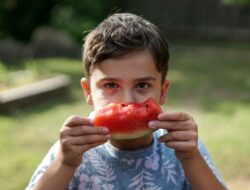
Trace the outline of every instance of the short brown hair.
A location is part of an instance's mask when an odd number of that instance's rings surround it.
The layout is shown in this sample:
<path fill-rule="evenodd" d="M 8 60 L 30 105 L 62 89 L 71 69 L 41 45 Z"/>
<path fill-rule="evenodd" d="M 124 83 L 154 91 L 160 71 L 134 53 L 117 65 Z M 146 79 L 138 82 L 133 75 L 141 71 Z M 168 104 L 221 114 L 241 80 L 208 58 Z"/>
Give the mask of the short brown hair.
<path fill-rule="evenodd" d="M 164 81 L 167 74 L 168 68 L 169 53 L 168 48 L 168 44 L 159 29 L 155 25 L 139 16 L 129 13 L 117 13 L 112 15 L 107 18 L 101 23 L 91 32 L 86 36 L 84 45 L 83 49 L 83 60 L 85 67 L 86 77 L 90 76 L 92 70 L 96 64 L 100 63 L 105 60 L 111 58 L 117 58 L 136 51 L 141 51 L 146 49 L 150 51 L 155 60 L 157 70 L 162 74 L 162 81 Z"/>

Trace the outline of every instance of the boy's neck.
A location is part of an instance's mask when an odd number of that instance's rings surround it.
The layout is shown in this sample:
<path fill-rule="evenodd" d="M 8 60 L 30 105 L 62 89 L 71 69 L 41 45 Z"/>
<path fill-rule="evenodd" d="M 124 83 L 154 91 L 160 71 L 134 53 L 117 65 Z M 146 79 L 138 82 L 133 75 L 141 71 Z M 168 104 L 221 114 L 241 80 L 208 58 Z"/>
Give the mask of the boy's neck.
<path fill-rule="evenodd" d="M 130 140 L 116 140 L 110 139 L 110 141 L 109 142 L 115 147 L 121 150 L 134 150 L 141 149 L 147 147 L 151 145 L 153 141 L 153 135 L 151 134 L 148 135 L 138 139 Z"/>

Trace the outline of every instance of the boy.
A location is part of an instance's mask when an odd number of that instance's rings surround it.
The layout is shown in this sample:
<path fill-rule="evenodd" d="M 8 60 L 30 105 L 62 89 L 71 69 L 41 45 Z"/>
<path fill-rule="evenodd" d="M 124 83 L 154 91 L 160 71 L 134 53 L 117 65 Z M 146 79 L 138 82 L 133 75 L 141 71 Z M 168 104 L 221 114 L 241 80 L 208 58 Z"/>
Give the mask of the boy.
<path fill-rule="evenodd" d="M 158 120 L 148 122 L 150 127 L 159 130 L 149 135 L 133 140 L 115 140 L 111 138 L 108 130 L 105 126 L 93 127 L 93 122 L 90 118 L 78 116 L 72 116 L 66 119 L 60 132 L 60 140 L 52 148 L 34 174 L 27 189 L 54 189 L 91 189 L 95 190 L 108 189 L 121 190 L 125 189 L 138 190 L 144 189 L 157 190 L 163 189 L 178 190 L 192 189 L 197 190 L 220 190 L 225 189 L 221 182 L 222 181 L 214 167 L 204 146 L 198 139 L 197 125 L 191 116 L 185 113 L 177 112 L 164 112 L 158 115 Z M 143 102 L 151 96 L 160 105 L 164 104 L 169 83 L 165 78 L 167 73 L 169 56 L 167 43 L 156 26 L 140 17 L 132 14 L 122 13 L 124 14 L 114 14 L 106 19 L 86 37 L 83 55 L 83 61 L 85 65 L 86 77 L 80 81 L 88 104 L 93 105 L 94 109 L 112 102 L 118 103 Z"/>

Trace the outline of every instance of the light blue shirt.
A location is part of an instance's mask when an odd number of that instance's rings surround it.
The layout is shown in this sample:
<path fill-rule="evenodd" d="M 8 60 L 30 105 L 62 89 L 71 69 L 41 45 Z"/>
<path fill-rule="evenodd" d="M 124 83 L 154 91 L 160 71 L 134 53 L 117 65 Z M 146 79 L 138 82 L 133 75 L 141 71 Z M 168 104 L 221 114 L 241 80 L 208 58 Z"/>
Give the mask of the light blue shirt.
<path fill-rule="evenodd" d="M 191 188 L 185 175 L 180 161 L 176 157 L 173 149 L 166 147 L 164 143 L 159 143 L 158 138 L 164 134 L 164 130 L 159 130 L 154 133 L 154 140 L 151 146 L 141 149 L 133 151 L 126 151 L 120 150 L 114 147 L 109 143 L 105 143 L 105 144 L 92 149 L 84 153 L 82 163 L 77 169 L 68 187 L 68 190 L 190 190 Z M 34 173 L 26 190 L 30 190 L 35 185 L 46 170 L 51 162 L 54 160 L 59 148 L 59 142 L 57 142 L 50 150 L 42 162 Z M 203 143 L 199 140 L 198 148 L 208 165 L 219 180 L 223 183 L 222 179 L 212 162 L 208 153 Z"/>

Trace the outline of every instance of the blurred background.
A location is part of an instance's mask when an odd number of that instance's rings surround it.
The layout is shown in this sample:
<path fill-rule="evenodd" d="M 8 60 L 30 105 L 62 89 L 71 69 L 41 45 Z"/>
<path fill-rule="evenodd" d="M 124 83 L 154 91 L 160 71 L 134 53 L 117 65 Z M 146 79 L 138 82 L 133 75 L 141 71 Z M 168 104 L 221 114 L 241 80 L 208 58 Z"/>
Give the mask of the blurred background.
<path fill-rule="evenodd" d="M 92 108 L 86 105 L 80 86 L 80 80 L 84 73 L 81 58 L 82 43 L 85 35 L 110 14 L 118 12 L 128 12 L 135 13 L 155 23 L 164 33 L 170 45 L 170 69 L 168 77 L 172 82 L 164 109 L 189 112 L 198 122 L 200 136 L 206 145 L 215 164 L 227 183 L 229 189 L 244 190 L 250 189 L 250 169 L 249 165 L 250 149 L 249 135 L 250 131 L 250 27 L 250 0 L 158 0 L 105 0 L 38 0 L 34 1 L 22 0 L 1 0 L 0 5 L 0 167 L 0 188 L 6 190 L 24 189 L 35 169 L 50 147 L 58 138 L 58 133 L 64 120 L 71 115 L 88 115 Z"/>

